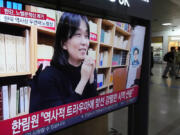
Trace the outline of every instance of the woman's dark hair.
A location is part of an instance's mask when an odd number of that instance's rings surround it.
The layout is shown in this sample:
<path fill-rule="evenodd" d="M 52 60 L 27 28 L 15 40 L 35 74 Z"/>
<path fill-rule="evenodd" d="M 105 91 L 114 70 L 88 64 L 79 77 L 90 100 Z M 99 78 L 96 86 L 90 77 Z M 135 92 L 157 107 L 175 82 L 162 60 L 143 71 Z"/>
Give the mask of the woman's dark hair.
<path fill-rule="evenodd" d="M 133 51 L 133 55 L 136 50 L 139 55 L 139 49 L 137 48 L 136 47 Z"/>
<path fill-rule="evenodd" d="M 63 48 L 64 43 L 73 36 L 78 29 L 80 25 L 81 20 L 85 22 L 87 27 L 88 36 L 89 38 L 90 33 L 88 20 L 86 16 L 84 16 L 77 14 L 65 12 L 61 17 L 59 21 L 58 26 L 56 31 L 56 35 L 54 47 L 54 52 L 53 57 L 51 63 L 51 65 L 58 66 L 64 66 L 68 64 L 68 52 L 65 50 Z"/>

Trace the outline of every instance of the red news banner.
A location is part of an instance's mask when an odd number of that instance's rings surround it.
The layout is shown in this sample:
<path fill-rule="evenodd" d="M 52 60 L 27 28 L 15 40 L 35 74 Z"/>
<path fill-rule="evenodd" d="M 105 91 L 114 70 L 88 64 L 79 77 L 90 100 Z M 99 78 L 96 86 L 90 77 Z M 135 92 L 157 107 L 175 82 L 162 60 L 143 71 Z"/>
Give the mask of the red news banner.
<path fill-rule="evenodd" d="M 48 29 L 55 30 L 55 25 L 56 23 L 55 19 L 53 19 L 49 17 L 45 14 L 38 13 L 34 12 L 31 12 L 20 10 L 11 9 L 2 7 L 1 9 L 0 7 L 0 22 L 12 23 L 19 24 L 28 25 L 32 25 L 44 27 Z"/>
<path fill-rule="evenodd" d="M 49 125 L 52 124 L 63 121 L 70 118 L 74 117 L 93 111 L 107 107 L 111 105 L 125 101 L 127 101 L 127 102 L 131 99 L 136 98 L 138 95 L 138 86 L 136 86 L 131 88 L 117 92 L 96 97 L 83 100 L 68 104 L 52 108 L 37 112 L 22 116 L 7 120 L 1 121 L 0 124 L 1 134 L 6 135 L 17 135 L 29 132 Z"/>

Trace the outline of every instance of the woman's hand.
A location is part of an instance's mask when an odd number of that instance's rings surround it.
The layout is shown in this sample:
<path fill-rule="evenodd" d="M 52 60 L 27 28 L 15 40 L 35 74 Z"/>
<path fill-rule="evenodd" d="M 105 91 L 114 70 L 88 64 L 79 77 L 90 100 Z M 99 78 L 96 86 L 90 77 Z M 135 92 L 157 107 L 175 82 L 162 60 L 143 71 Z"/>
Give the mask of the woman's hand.
<path fill-rule="evenodd" d="M 91 57 L 86 56 L 86 57 L 82 65 L 81 72 L 81 79 L 87 81 L 89 80 L 92 75 L 93 73 L 94 75 L 95 63 Z"/>
<path fill-rule="evenodd" d="M 82 94 L 84 90 L 84 88 L 88 81 L 89 80 L 91 84 L 94 80 L 94 75 L 95 63 L 93 59 L 87 56 L 84 61 L 81 68 L 81 77 L 80 81 L 77 86 L 75 90 L 75 92 L 81 95 L 82 95 Z"/>
<path fill-rule="evenodd" d="M 89 81 L 91 85 L 94 81 L 94 72 L 96 64 L 95 66 L 95 60 L 93 59 L 91 59 L 91 63 L 92 67 L 90 78 Z"/>

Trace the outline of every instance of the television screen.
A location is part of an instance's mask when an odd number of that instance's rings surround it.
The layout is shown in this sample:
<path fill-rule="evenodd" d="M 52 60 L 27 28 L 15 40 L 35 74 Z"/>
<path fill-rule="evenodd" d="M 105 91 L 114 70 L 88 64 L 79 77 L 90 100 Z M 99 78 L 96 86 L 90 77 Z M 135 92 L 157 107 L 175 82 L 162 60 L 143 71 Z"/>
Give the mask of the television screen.
<path fill-rule="evenodd" d="M 49 9 L 27 5 L 22 6 L 20 3 L 16 3 L 13 7 L 1 7 L 0 10 L 0 80 L 0 120 L 1 118 L 0 127 L 8 130 L 1 131 L 5 134 L 19 134 L 26 133 L 41 134 L 46 133 L 64 128 L 74 124 L 103 114 L 123 107 L 136 102 L 138 93 L 145 33 L 145 26 L 133 26 L 125 22 L 109 20 L 75 13 L 57 11 Z M 44 127 L 49 127 L 49 130 L 40 130 Z M 13 3 L 9 3 L 8 5 L 13 5 Z M 17 8 L 20 4 L 21 8 Z"/>

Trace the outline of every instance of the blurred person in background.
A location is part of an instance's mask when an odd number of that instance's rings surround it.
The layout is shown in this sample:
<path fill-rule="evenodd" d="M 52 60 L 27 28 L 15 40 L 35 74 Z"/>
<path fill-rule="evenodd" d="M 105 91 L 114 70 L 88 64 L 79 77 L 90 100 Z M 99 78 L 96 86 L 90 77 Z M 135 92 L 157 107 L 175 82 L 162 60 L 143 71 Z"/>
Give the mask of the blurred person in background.
<path fill-rule="evenodd" d="M 162 76 L 164 78 L 168 78 L 167 74 L 169 73 L 173 75 L 176 75 L 174 68 L 175 70 L 175 62 L 174 64 L 175 60 L 175 54 L 176 50 L 175 52 L 175 47 L 171 47 L 171 51 L 166 53 L 163 59 L 163 60 L 167 62 L 167 63 Z"/>

